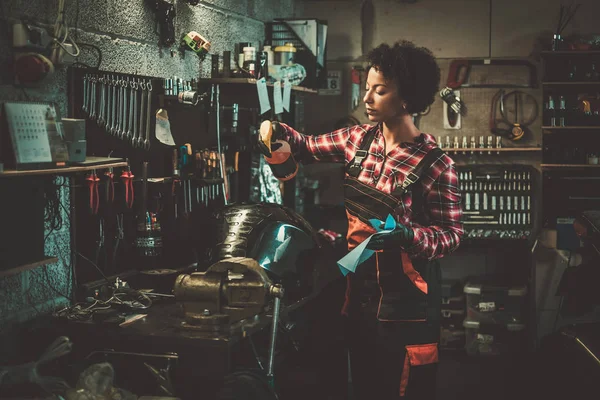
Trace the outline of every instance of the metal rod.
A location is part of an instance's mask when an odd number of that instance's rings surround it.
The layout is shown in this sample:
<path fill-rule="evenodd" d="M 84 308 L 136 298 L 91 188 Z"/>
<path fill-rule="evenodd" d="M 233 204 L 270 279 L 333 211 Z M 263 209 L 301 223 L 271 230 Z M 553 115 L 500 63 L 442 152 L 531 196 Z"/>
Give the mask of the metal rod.
<path fill-rule="evenodd" d="M 70 263 L 71 265 L 73 281 L 71 285 L 72 294 L 71 299 L 74 303 L 78 300 L 76 296 L 78 287 L 76 266 L 77 262 L 77 230 L 76 226 L 77 222 L 76 215 L 76 208 L 75 206 L 76 202 L 74 178 L 68 176 L 69 185 L 68 183 L 69 191 L 69 217 L 71 240 Z"/>
<path fill-rule="evenodd" d="M 270 384 L 272 388 L 274 384 L 274 361 L 275 355 L 276 339 L 279 321 L 280 303 L 281 302 L 280 298 L 276 296 L 274 299 L 274 304 L 273 317 L 271 329 L 271 333 L 269 351 L 269 357 L 267 377 Z"/>
<path fill-rule="evenodd" d="M 220 156 L 223 157 L 221 154 L 221 143 L 220 138 L 221 134 L 220 129 L 220 86 L 214 83 L 213 88 L 214 103 L 216 131 L 217 145 L 217 151 Z M 220 166 L 221 176 L 223 180 L 221 184 L 223 192 L 224 205 L 228 204 L 225 191 L 225 178 L 226 180 L 225 172 L 223 166 L 223 162 L 219 162 Z"/>

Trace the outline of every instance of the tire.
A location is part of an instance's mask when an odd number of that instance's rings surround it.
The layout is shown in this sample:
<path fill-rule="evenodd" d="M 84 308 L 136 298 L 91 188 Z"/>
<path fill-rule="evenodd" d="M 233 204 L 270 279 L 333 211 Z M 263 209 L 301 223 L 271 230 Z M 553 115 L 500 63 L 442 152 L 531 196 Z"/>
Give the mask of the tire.
<path fill-rule="evenodd" d="M 233 373 L 225 377 L 222 389 L 217 394 L 215 400 L 278 400 L 277 394 L 269 385 L 266 378 L 261 373 L 246 370 Z"/>

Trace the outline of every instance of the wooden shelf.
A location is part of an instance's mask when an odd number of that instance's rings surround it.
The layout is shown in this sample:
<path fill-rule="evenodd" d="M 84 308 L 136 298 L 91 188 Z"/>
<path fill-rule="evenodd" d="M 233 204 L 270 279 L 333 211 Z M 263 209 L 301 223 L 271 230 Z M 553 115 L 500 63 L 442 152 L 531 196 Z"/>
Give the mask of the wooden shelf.
<path fill-rule="evenodd" d="M 6 170 L 0 174 L 0 177 L 29 176 L 57 174 L 66 174 L 86 171 L 90 171 L 96 169 L 105 169 L 112 168 L 127 167 L 127 162 L 120 158 L 113 158 L 88 156 L 84 162 L 69 167 L 33 170 Z"/>
<path fill-rule="evenodd" d="M 570 85 L 577 86 L 581 86 L 585 85 L 586 86 L 590 85 L 594 86 L 598 86 L 600 85 L 600 81 L 545 81 L 547 82 L 542 82 L 542 85 L 547 86 L 566 86 Z"/>
<path fill-rule="evenodd" d="M 558 131 L 579 130 L 600 130 L 600 125 L 598 126 L 566 126 L 562 127 L 558 126 L 542 126 L 542 130 L 553 131 Z"/>
<path fill-rule="evenodd" d="M 600 164 L 542 164 L 540 165 L 542 168 L 553 169 L 566 169 L 573 168 L 571 169 L 582 168 L 600 168 Z"/>
<path fill-rule="evenodd" d="M 245 84 L 256 85 L 256 79 L 252 78 L 210 78 L 208 79 L 200 79 L 198 83 L 219 84 Z M 300 86 L 292 86 L 292 90 L 297 91 L 316 94 L 318 93 L 318 90 L 304 87 Z M 267 86 L 272 87 L 274 85 L 267 82 Z"/>
<path fill-rule="evenodd" d="M 43 265 L 50 264 L 54 263 L 58 261 L 58 257 L 53 257 L 47 256 L 47 258 L 42 259 L 42 260 L 30 263 L 4 270 L 0 270 L 0 278 L 9 276 L 17 274 L 27 270 L 30 270 Z"/>
<path fill-rule="evenodd" d="M 541 55 L 554 55 L 558 56 L 571 55 L 600 55 L 600 50 L 568 50 L 554 51 L 546 50 L 548 51 L 543 51 L 542 50 Z"/>
<path fill-rule="evenodd" d="M 520 148 L 514 147 L 505 147 L 503 148 L 489 148 L 491 149 L 485 148 L 442 148 L 442 150 L 449 153 L 460 152 L 473 152 L 477 153 L 494 152 L 535 152 L 543 150 L 541 147 L 524 147 Z"/>

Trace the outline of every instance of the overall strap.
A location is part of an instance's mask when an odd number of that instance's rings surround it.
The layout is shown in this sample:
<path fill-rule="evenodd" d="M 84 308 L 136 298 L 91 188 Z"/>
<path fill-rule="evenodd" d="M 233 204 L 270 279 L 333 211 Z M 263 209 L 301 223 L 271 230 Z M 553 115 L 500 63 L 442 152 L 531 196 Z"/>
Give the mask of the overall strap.
<path fill-rule="evenodd" d="M 351 176 L 355 178 L 359 175 L 362 169 L 362 165 L 363 161 L 367 158 L 369 149 L 374 139 L 375 134 L 377 130 L 378 126 L 376 125 L 368 130 L 363 138 L 360 148 L 356 152 L 354 157 L 349 163 L 346 168 L 346 172 Z"/>
<path fill-rule="evenodd" d="M 428 170 L 439 157 L 443 155 L 443 151 L 439 147 L 435 147 L 428 152 L 420 161 L 406 176 L 401 186 L 394 191 L 396 194 L 398 190 L 401 192 L 397 194 L 401 194 L 406 192 L 408 188 L 419 180 L 424 172 Z"/>

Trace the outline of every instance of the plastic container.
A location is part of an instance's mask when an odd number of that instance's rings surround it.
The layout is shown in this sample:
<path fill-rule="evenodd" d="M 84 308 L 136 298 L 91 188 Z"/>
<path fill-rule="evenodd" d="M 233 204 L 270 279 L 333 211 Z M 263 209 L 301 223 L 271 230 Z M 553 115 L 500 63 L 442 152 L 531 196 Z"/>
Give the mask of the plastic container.
<path fill-rule="evenodd" d="M 284 45 L 275 47 L 273 50 L 274 52 L 274 65 L 289 65 L 294 63 L 296 53 L 297 49 L 294 47 L 293 43 L 287 43 Z"/>
<path fill-rule="evenodd" d="M 506 285 L 487 282 L 480 280 L 471 280 L 464 285 L 464 292 L 466 296 L 467 317 L 483 323 L 490 323 L 503 324 L 511 322 L 520 322 L 524 321 L 527 307 L 525 297 L 527 293 L 527 288 L 523 285 Z"/>
<path fill-rule="evenodd" d="M 486 324 L 473 319 L 466 318 L 463 323 L 465 330 L 465 349 L 467 354 L 472 356 L 485 355 L 499 355 L 517 352 L 526 349 L 526 337 L 525 325 L 521 323 L 493 324 Z"/>
<path fill-rule="evenodd" d="M 451 297 L 442 297 L 442 310 L 464 310 L 466 306 L 466 299 L 464 294 L 460 294 L 462 295 Z"/>
<path fill-rule="evenodd" d="M 466 340 L 466 333 L 464 328 L 461 326 L 458 328 L 446 328 L 442 327 L 440 334 L 440 348 L 444 350 L 461 350 L 465 348 Z"/>
<path fill-rule="evenodd" d="M 450 297 L 455 297 L 463 295 L 463 284 L 461 280 L 455 279 L 443 279 L 441 284 L 442 296 L 443 298 Z"/>
<path fill-rule="evenodd" d="M 449 310 L 441 309 L 441 326 L 447 328 L 451 328 L 462 327 L 465 316 L 465 309 L 458 310 L 454 310 L 448 309 Z"/>

